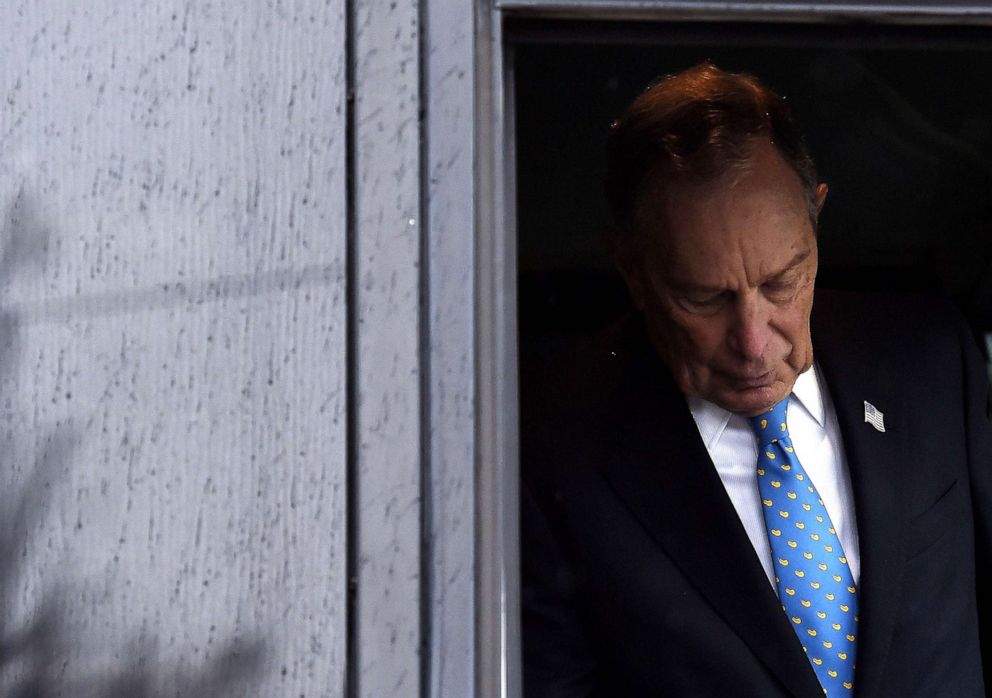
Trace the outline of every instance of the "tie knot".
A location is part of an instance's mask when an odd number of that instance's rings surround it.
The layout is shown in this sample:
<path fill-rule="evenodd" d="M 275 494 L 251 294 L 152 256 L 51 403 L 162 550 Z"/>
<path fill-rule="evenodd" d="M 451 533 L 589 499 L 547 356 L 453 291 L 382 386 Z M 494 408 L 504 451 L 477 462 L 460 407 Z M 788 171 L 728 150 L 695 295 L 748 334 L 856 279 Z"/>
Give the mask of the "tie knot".
<path fill-rule="evenodd" d="M 765 445 L 782 438 L 789 438 L 786 422 L 786 417 L 789 400 L 788 396 L 766 412 L 749 418 L 749 423 L 757 438 L 760 445 Z"/>

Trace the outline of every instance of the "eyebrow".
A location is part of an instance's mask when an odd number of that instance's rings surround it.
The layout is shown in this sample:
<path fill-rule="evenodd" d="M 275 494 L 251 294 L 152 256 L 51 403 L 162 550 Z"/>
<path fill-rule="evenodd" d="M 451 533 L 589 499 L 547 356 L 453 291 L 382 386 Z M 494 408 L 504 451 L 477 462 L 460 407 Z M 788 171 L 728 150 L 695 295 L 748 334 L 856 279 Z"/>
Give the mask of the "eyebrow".
<path fill-rule="evenodd" d="M 714 293 L 718 293 L 728 290 L 723 286 L 711 286 L 689 282 L 681 282 L 677 280 L 672 280 L 668 285 L 673 289 L 682 292 Z M 766 275 L 762 282 L 764 282 L 784 276 L 798 266 L 812 254 L 811 248 L 807 248 L 799 252 L 779 270 Z"/>

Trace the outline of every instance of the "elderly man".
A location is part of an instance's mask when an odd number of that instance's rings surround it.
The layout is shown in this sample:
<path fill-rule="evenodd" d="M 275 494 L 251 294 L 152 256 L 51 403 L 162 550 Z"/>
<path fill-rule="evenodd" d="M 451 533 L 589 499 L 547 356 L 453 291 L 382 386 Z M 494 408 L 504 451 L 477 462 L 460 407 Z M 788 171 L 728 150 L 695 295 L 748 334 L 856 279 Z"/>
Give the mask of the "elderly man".
<path fill-rule="evenodd" d="M 992 443 L 984 365 L 965 324 L 944 302 L 813 291 L 817 267 L 816 223 L 827 194 L 781 99 L 754 79 L 703 65 L 649 86 L 611 128 L 607 189 L 615 220 L 612 249 L 638 311 L 573 357 L 544 395 L 547 405 L 523 404 L 523 579 L 525 691 L 526 696 L 984 696 L 983 653 L 990 656 L 988 567 L 992 526 Z"/>

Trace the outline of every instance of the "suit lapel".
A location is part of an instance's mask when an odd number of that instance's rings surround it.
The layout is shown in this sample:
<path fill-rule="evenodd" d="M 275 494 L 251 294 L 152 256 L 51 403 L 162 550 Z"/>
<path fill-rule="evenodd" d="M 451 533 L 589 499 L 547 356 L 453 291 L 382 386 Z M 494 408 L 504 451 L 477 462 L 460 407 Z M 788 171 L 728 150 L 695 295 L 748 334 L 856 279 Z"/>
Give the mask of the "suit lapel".
<path fill-rule="evenodd" d="M 884 377 L 877 356 L 884 356 L 885 348 L 867 345 L 861 333 L 850 329 L 845 316 L 832 310 L 829 294 L 818 292 L 813 319 L 813 335 L 815 355 L 835 407 L 852 482 L 861 564 L 859 588 L 859 638 L 855 684 L 858 695 L 874 695 L 883 671 L 896 621 L 904 567 L 906 518 L 903 502 L 903 485 L 899 465 L 907 456 L 908 432 L 899 409 L 906 404 L 901 394 L 902 384 L 895 376 Z M 886 433 L 881 433 L 864 421 L 865 399 L 885 413 Z"/>
<path fill-rule="evenodd" d="M 664 368 L 649 349 L 643 350 L 628 375 L 628 384 L 623 394 L 630 397 L 613 430 L 616 440 L 604 468 L 604 476 L 635 516 L 718 613 L 790 692 L 799 696 L 822 696 L 822 691 L 771 586 L 703 444 L 686 405 Z"/>

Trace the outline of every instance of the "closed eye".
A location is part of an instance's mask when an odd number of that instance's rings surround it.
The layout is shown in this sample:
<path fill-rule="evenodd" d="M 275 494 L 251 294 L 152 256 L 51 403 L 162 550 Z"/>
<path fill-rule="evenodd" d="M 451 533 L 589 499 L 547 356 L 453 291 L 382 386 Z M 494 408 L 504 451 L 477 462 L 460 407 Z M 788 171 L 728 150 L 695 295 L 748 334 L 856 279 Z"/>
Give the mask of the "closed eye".
<path fill-rule="evenodd" d="M 694 295 L 694 294 L 685 295 L 679 298 L 678 302 L 686 311 L 697 313 L 715 312 L 728 300 L 730 293 L 725 291 L 715 293 Z"/>
<path fill-rule="evenodd" d="M 785 300 L 792 297 L 796 290 L 796 284 L 794 280 L 775 279 L 765 282 L 761 287 L 764 294 L 771 300 Z"/>

